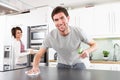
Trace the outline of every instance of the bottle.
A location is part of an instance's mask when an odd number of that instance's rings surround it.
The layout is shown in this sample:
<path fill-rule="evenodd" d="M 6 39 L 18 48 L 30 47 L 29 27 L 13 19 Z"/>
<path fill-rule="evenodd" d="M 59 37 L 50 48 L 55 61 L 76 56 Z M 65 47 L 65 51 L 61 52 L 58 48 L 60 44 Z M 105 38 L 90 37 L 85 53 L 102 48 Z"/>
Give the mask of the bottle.
<path fill-rule="evenodd" d="M 78 54 L 81 54 L 83 50 L 82 48 L 78 48 Z"/>
<path fill-rule="evenodd" d="M 89 56 L 85 58 L 80 58 L 81 62 L 83 62 L 85 64 L 86 68 L 89 68 L 90 66 Z M 83 52 L 83 48 L 79 48 L 78 50 L 78 54 L 81 54 Z"/>

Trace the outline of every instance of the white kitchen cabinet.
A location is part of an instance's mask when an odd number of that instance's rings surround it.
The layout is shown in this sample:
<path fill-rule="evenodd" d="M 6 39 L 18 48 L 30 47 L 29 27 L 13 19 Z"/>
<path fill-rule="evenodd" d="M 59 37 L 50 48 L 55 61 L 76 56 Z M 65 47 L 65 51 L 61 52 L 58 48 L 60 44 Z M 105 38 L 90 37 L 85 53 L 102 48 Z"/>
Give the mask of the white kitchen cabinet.
<path fill-rule="evenodd" d="M 33 10 L 32 9 L 30 13 L 29 13 L 27 18 L 28 18 L 29 25 L 36 25 L 49 23 L 49 22 L 51 18 L 51 14 L 52 8 L 50 7 L 40 7 L 42 8 L 37 8 Z"/>
<path fill-rule="evenodd" d="M 93 69 L 102 70 L 110 70 L 111 69 L 111 65 L 107 64 L 91 64 L 89 69 Z"/>
<path fill-rule="evenodd" d="M 93 36 L 100 35 L 105 35 L 110 34 L 109 19 L 109 11 L 108 11 L 106 6 L 101 6 L 103 7 L 99 6 L 95 6 L 95 7 L 82 8 L 76 9 L 69 11 L 70 13 L 70 17 L 72 16 L 71 20 L 72 19 L 71 21 L 70 19 L 70 24 L 80 27 L 83 29 L 89 34 Z"/>
<path fill-rule="evenodd" d="M 93 8 L 92 7 L 90 8 L 80 8 L 72 10 L 69 11 L 70 16 L 70 20 L 69 24 L 75 26 L 75 27 L 79 27 L 85 30 L 87 33 L 92 34 L 93 30 L 92 26 L 93 28 Z"/>
<path fill-rule="evenodd" d="M 93 31 L 93 35 L 92 33 L 93 36 L 100 35 L 107 35 L 111 34 L 111 29 L 109 23 L 110 23 L 109 18 L 109 11 L 107 6 L 96 6 L 94 7 L 93 16 L 93 27 L 91 28 L 95 29 Z"/>
<path fill-rule="evenodd" d="M 57 67 L 57 64 L 59 63 L 55 62 L 49 62 L 49 67 Z"/>
<path fill-rule="evenodd" d="M 116 71 L 120 71 L 120 64 L 111 64 L 112 66 L 111 65 L 111 70 Z"/>
<path fill-rule="evenodd" d="M 115 3 L 117 4 L 113 4 L 111 7 L 111 15 L 112 17 L 111 22 L 114 22 L 113 26 L 114 28 L 113 29 L 113 33 L 116 34 L 120 34 L 120 9 L 119 11 L 120 7 L 120 3 Z"/>
<path fill-rule="evenodd" d="M 119 23 L 120 19 L 120 13 L 119 9 L 120 7 L 120 3 L 115 3 L 111 4 L 99 6 L 96 6 L 94 9 L 94 13 L 93 20 L 94 26 L 93 26 L 95 30 L 95 35 L 93 36 L 97 37 L 95 36 L 100 37 L 105 37 L 103 38 L 110 37 L 120 37 L 120 21 Z"/>
<path fill-rule="evenodd" d="M 92 69 L 101 70 L 107 70 L 120 71 L 120 64 L 97 64 L 93 63 L 95 64 L 92 63 L 88 69 Z"/>
<path fill-rule="evenodd" d="M 16 15 L 8 16 L 8 20 L 10 20 L 7 22 L 12 22 L 8 24 L 15 25 L 20 25 L 21 24 L 29 26 L 33 26 L 42 24 L 46 24 L 49 23 L 50 19 L 51 21 L 51 16 L 50 16 L 52 9 L 51 7 L 40 7 L 42 8 L 37 8 L 30 11 L 30 13 L 20 14 Z"/>
<path fill-rule="evenodd" d="M 120 37 L 120 13 L 119 9 L 120 7 L 120 3 L 115 3 L 111 4 L 99 5 L 93 7 L 87 8 L 82 8 L 71 10 L 69 11 L 70 15 L 70 16 L 72 20 L 70 20 L 70 24 L 83 28 L 86 32 L 92 36 L 94 37 L 92 38 L 98 38 L 113 37 Z"/>
<path fill-rule="evenodd" d="M 79 16 L 81 17 L 76 17 L 80 19 L 76 19 L 76 23 L 77 22 L 79 21 L 79 25 L 81 25 L 81 26 L 85 31 L 86 29 L 86 32 L 90 34 L 90 35 L 94 37 L 98 36 L 102 37 L 103 36 L 108 36 L 113 34 L 114 26 L 113 28 L 114 24 L 114 21 L 112 21 L 113 19 L 112 15 L 113 16 L 110 12 L 111 12 L 110 5 L 97 5 L 99 6 L 95 6 L 90 8 L 86 8 L 83 10 L 82 10 L 81 14 L 79 11 Z"/>

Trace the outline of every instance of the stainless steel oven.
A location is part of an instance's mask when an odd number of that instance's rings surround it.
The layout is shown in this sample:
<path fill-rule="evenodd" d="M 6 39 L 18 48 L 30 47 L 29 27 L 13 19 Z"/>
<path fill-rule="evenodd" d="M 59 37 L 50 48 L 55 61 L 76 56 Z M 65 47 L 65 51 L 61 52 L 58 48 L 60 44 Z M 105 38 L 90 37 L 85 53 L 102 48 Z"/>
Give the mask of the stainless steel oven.
<path fill-rule="evenodd" d="M 40 45 L 41 46 L 44 39 L 48 33 L 48 25 L 39 25 L 35 26 L 29 26 L 28 29 L 28 48 L 36 49 L 36 50 L 40 49 Z M 41 65 L 42 63 L 48 65 L 48 53 L 47 51 L 41 60 Z M 33 62 L 34 55 L 31 55 L 30 58 L 30 60 L 28 61 Z"/>
<path fill-rule="evenodd" d="M 48 26 L 46 25 L 39 25 L 37 26 L 31 26 L 30 29 L 30 39 L 31 43 L 42 43 L 43 39 L 44 39 L 48 32 Z"/>

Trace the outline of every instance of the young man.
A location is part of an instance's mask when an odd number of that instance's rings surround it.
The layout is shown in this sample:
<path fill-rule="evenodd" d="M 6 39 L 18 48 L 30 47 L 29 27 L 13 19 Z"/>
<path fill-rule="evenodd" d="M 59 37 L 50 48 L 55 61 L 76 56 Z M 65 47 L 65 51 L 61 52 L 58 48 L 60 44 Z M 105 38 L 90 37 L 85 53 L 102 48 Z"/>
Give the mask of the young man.
<path fill-rule="evenodd" d="M 80 69 L 85 69 L 85 65 L 84 64 L 80 59 L 82 58 L 86 58 L 88 54 L 95 50 L 96 50 L 96 42 L 87 36 L 83 31 L 83 30 L 78 27 L 72 27 L 68 25 L 68 24 L 70 17 L 66 9 L 62 7 L 59 6 L 55 8 L 54 9 L 51 16 L 54 23 L 55 23 L 56 29 L 52 30 L 49 34 L 45 39 L 43 42 L 42 46 L 37 54 L 35 55 L 33 63 L 33 68 L 27 73 L 31 73 L 33 72 L 35 73 L 39 71 L 39 63 L 41 59 L 41 58 L 47 50 L 48 48 L 52 48 L 55 49 L 58 54 L 58 63 L 57 67 L 59 68 Z M 78 54 L 78 50 L 81 44 L 81 42 L 83 42 L 89 45 L 90 47 L 84 50 L 83 50 L 81 54 Z"/>

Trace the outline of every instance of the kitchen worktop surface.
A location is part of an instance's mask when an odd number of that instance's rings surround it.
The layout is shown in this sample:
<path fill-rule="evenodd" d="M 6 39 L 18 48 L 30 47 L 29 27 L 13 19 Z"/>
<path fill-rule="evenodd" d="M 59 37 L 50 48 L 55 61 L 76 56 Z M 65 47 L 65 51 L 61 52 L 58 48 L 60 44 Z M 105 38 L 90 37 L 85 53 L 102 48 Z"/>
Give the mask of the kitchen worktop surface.
<path fill-rule="evenodd" d="M 97 70 L 70 70 L 62 69 L 58 69 L 54 67 L 52 67 L 42 66 L 41 68 L 40 66 L 41 73 L 37 76 L 31 76 L 31 77 L 25 74 L 25 71 L 29 70 L 30 68 L 21 69 L 17 70 L 2 72 L 0 72 L 0 74 L 1 80 L 120 80 L 120 72 L 118 71 L 113 71 Z"/>
<path fill-rule="evenodd" d="M 99 64 L 120 64 L 120 61 L 113 61 L 107 60 L 109 61 L 101 60 L 92 60 L 89 62 Z"/>
<path fill-rule="evenodd" d="M 120 64 L 120 61 L 116 61 L 106 60 L 90 60 L 90 63 L 97 64 Z M 49 60 L 49 62 L 56 62 L 56 60 Z"/>

